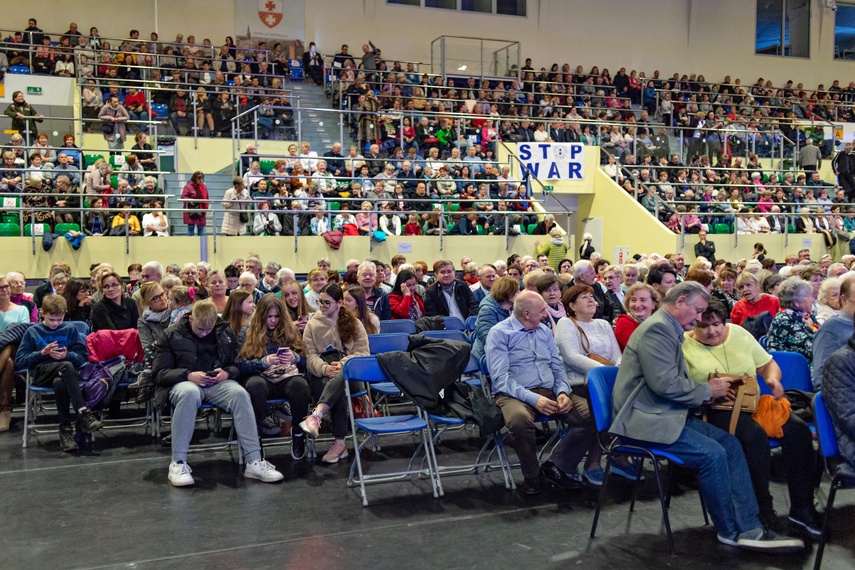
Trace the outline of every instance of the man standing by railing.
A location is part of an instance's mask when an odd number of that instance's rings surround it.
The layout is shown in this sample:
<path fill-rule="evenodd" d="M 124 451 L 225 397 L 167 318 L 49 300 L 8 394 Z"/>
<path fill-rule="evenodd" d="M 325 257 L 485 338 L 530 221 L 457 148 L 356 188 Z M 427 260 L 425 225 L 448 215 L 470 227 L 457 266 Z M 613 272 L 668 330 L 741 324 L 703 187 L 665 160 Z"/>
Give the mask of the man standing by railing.
<path fill-rule="evenodd" d="M 855 169 L 855 157 L 851 155 L 852 143 L 846 143 L 842 151 L 838 152 L 832 161 L 832 167 L 834 172 L 837 176 L 839 185 L 843 188 L 848 201 L 852 202 L 855 197 L 855 175 L 852 174 Z"/>

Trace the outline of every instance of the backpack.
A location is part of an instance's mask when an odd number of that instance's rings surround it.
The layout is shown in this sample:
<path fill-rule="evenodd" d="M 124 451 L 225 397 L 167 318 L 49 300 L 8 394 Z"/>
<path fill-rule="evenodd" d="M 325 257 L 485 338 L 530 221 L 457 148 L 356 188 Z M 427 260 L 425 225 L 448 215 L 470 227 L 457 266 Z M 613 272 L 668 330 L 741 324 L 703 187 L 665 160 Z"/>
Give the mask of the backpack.
<path fill-rule="evenodd" d="M 129 377 L 124 358 L 116 357 L 105 361 L 94 363 L 87 363 L 81 370 L 81 377 L 83 381 L 83 394 L 87 407 L 92 410 L 108 405 L 112 398 L 119 383 L 127 382 Z"/>
<path fill-rule="evenodd" d="M 742 323 L 742 327 L 749 331 L 755 339 L 759 340 L 763 336 L 767 335 L 772 321 L 772 316 L 769 311 L 764 311 L 753 317 L 749 317 Z"/>

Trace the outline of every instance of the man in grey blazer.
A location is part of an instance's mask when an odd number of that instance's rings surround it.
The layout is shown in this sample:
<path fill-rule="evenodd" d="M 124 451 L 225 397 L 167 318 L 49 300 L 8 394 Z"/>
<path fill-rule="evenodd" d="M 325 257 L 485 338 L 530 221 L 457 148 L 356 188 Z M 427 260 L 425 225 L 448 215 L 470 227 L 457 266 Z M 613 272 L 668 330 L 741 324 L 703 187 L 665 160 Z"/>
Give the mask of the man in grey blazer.
<path fill-rule="evenodd" d="M 762 526 L 758 516 L 759 511 L 741 445 L 734 436 L 705 422 L 692 411 L 715 399 L 734 398 L 729 380 L 717 378 L 701 384 L 689 379 L 681 347 L 685 332 L 695 325 L 708 305 L 709 293 L 698 282 L 684 282 L 667 291 L 661 309 L 646 320 L 631 337 L 624 352 L 613 395 L 614 421 L 609 431 L 629 441 L 635 440 L 647 446 L 670 452 L 685 462 L 686 466 L 697 470 L 701 494 L 722 543 L 747 549 L 770 552 L 792 552 L 805 548 L 801 540 L 779 536 Z"/>

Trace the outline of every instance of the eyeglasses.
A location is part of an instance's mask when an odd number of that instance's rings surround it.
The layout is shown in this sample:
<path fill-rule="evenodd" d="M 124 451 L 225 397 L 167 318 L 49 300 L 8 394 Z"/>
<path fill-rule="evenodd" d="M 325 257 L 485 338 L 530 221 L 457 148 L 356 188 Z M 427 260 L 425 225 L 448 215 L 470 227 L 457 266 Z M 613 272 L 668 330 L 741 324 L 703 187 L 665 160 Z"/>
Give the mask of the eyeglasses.
<path fill-rule="evenodd" d="M 0 291 L 5 290 L 9 290 L 11 289 L 10 285 L 6 284 L 8 285 L 4 285 L 0 286 Z"/>
<path fill-rule="evenodd" d="M 156 295 L 151 298 L 151 301 L 154 302 L 162 300 L 166 298 L 166 294 L 164 291 L 162 294 Z"/>
<path fill-rule="evenodd" d="M 121 285 L 117 283 L 111 283 L 109 284 L 103 284 L 102 287 L 104 289 L 110 289 L 117 288 L 121 287 Z"/>
<path fill-rule="evenodd" d="M 318 305 L 326 307 L 331 306 L 336 302 L 332 300 L 322 300 L 318 299 Z"/>
<path fill-rule="evenodd" d="M 269 271 L 265 272 L 265 275 L 275 277 L 277 273 L 276 271 Z"/>

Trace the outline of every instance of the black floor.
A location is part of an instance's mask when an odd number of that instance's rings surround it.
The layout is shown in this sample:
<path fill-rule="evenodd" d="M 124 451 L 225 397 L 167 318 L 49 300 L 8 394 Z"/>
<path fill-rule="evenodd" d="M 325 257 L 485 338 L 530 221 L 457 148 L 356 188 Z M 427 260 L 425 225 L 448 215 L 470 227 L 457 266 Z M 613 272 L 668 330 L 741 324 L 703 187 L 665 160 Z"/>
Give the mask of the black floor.
<path fill-rule="evenodd" d="M 589 489 L 564 493 L 549 488 L 534 498 L 504 489 L 500 471 L 443 478 L 445 497 L 434 501 L 427 480 L 367 487 L 371 506 L 363 508 L 357 490 L 345 486 L 350 462 L 329 467 L 307 461 L 292 462 L 287 446 L 268 448 L 267 456 L 285 475 L 284 483 L 271 485 L 244 479 L 234 451 L 200 452 L 189 457 L 197 483 L 193 488 L 171 488 L 166 477 L 170 451 L 135 428 L 100 432 L 90 453 L 62 454 L 54 434 L 38 435 L 27 450 L 21 448 L 21 418 L 17 416 L 12 432 L 0 434 L 0 521 L 0 569 L 108 568 L 251 569 L 442 568 L 691 568 L 812 568 L 814 547 L 800 555 L 778 556 L 747 553 L 717 543 L 713 528 L 704 526 L 697 493 L 686 488 L 674 498 L 670 512 L 678 555 L 669 555 L 654 485 L 650 471 L 634 513 L 629 513 L 629 486 L 616 481 L 595 539 L 588 539 L 596 494 Z M 840 492 L 833 522 L 835 533 L 825 555 L 823 568 L 855 569 L 855 493 Z M 441 466 L 472 460 L 478 445 L 477 432 L 466 430 L 447 435 L 439 449 Z M 412 449 L 407 437 L 384 441 L 382 453 L 365 459 L 366 469 L 404 464 Z M 777 511 L 787 514 L 786 485 L 776 481 L 773 487 Z M 824 506 L 827 479 L 816 497 Z M 318 443 L 319 455 L 329 444 Z"/>

